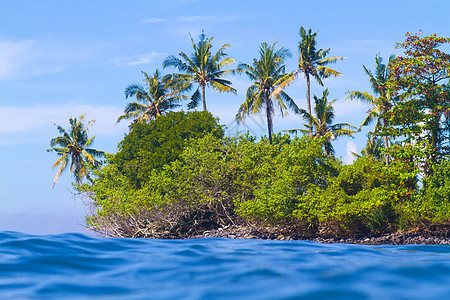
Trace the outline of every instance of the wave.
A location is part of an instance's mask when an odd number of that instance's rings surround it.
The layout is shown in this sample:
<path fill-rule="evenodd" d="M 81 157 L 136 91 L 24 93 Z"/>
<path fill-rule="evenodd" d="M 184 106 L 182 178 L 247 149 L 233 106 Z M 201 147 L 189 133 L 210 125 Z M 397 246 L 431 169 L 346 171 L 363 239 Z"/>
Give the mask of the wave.
<path fill-rule="evenodd" d="M 158 299 L 227 299 L 232 298 L 255 299 L 364 299 L 368 298 L 441 299 L 450 299 L 450 245 L 439 245 L 374 246 L 343 244 L 325 244 L 303 241 L 237 240 L 215 238 L 191 240 L 165 240 L 98 238 L 80 234 L 68 234 L 37 236 L 14 232 L 0 232 L 0 295 L 4 298 L 57 298 Z"/>

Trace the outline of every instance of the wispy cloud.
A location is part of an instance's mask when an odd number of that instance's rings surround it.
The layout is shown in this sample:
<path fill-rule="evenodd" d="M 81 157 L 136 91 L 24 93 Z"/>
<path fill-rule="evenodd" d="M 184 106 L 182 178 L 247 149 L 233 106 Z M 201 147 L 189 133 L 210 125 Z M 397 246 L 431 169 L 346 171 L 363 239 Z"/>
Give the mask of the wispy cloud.
<path fill-rule="evenodd" d="M 241 15 L 227 15 L 225 16 L 184 16 L 178 17 L 177 16 L 176 21 L 181 22 L 201 22 L 216 23 L 220 23 L 236 21 L 243 18 L 243 16 Z"/>
<path fill-rule="evenodd" d="M 28 40 L 0 40 L 0 80 L 10 80 L 27 78 L 44 74 L 61 72 L 66 67 L 87 59 L 95 46 L 96 45 L 90 44 L 90 47 L 84 47 L 83 43 L 77 42 L 69 42 L 65 43 L 60 41 L 50 40 L 42 41 L 30 39 Z"/>
<path fill-rule="evenodd" d="M 168 19 L 160 18 L 149 18 L 147 19 L 141 20 L 140 23 L 163 23 L 168 21 Z"/>
<path fill-rule="evenodd" d="M 136 66 L 146 64 L 155 61 L 155 59 L 163 57 L 166 54 L 162 53 L 152 52 L 148 54 L 143 54 L 132 56 L 127 56 L 117 57 L 113 59 L 113 63 L 114 63 L 118 66 Z"/>
<path fill-rule="evenodd" d="M 23 59 L 26 58 L 32 47 L 35 41 L 29 40 L 17 42 L 5 41 L 0 41 L 0 79 L 6 78 L 10 76 L 16 70 L 20 63 L 23 63 Z"/>
<path fill-rule="evenodd" d="M 44 139 L 48 140 L 49 136 L 57 134 L 53 124 L 58 124 L 65 128 L 68 128 L 68 120 L 70 116 L 77 117 L 86 112 L 86 120 L 97 120 L 91 131 L 94 134 L 112 136 L 119 136 L 128 130 L 126 122 L 116 125 L 116 120 L 123 112 L 123 108 L 114 106 L 98 105 L 74 104 L 70 104 L 54 105 L 37 104 L 30 106 L 0 106 L 0 115 L 3 115 L 0 119 L 0 144 L 19 144 L 33 142 Z"/>

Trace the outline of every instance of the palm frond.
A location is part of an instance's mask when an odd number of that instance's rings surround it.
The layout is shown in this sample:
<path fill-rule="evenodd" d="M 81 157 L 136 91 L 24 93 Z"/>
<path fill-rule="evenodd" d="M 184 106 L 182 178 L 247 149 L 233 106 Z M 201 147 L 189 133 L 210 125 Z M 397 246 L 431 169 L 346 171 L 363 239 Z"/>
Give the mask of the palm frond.
<path fill-rule="evenodd" d="M 197 88 L 197 89 L 191 97 L 191 101 L 188 104 L 188 109 L 193 109 L 197 107 L 202 100 L 201 98 L 201 94 L 199 88 Z"/>

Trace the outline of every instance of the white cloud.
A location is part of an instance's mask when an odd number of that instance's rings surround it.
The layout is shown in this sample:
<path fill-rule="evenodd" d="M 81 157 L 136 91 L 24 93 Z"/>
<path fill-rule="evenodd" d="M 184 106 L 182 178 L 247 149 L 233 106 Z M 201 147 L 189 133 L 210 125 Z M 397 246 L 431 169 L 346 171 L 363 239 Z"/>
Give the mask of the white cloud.
<path fill-rule="evenodd" d="M 192 22 L 207 21 L 211 19 L 211 17 L 199 16 L 189 16 L 185 17 L 179 17 L 178 16 L 177 21 L 184 22 Z"/>
<path fill-rule="evenodd" d="M 352 164 L 355 158 L 356 157 L 352 154 L 354 153 L 357 153 L 357 146 L 354 142 L 350 141 L 346 143 L 346 155 L 344 159 L 344 163 L 347 164 Z"/>
<path fill-rule="evenodd" d="M 133 56 L 129 56 L 117 57 L 113 59 L 113 62 L 118 66 L 136 66 L 146 64 L 155 61 L 155 58 L 156 59 L 161 57 L 165 55 L 162 53 L 152 52 L 148 54 L 142 54 Z"/>
<path fill-rule="evenodd" d="M 27 41 L 16 42 L 4 41 L 0 41 L 0 79 L 5 78 L 12 74 L 18 67 L 28 55 L 34 42 L 35 41 L 29 40 Z"/>
<path fill-rule="evenodd" d="M 180 22 L 200 22 L 217 23 L 232 22 L 243 18 L 243 16 L 241 15 L 229 15 L 227 16 L 189 16 L 177 17 L 176 20 Z"/>
<path fill-rule="evenodd" d="M 147 19 L 141 20 L 140 23 L 163 23 L 168 21 L 167 19 L 161 18 L 149 18 Z"/>
<path fill-rule="evenodd" d="M 48 40 L 39 41 L 30 39 L 17 41 L 5 40 L 0 40 L 0 80 L 10 80 L 27 78 L 43 74 L 60 72 L 66 67 L 84 60 L 90 56 L 95 45 L 91 44 L 88 48 L 81 42 L 77 42 L 65 43 L 60 41 Z"/>

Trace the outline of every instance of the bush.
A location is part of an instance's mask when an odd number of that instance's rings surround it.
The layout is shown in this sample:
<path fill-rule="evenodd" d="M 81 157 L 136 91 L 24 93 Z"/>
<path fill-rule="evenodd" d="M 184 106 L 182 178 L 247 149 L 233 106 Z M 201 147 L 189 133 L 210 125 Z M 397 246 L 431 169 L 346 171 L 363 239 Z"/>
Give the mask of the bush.
<path fill-rule="evenodd" d="M 256 177 L 252 183 L 253 187 L 253 195 L 236 203 L 238 214 L 248 219 L 262 223 L 277 224 L 292 224 L 292 213 L 296 210 L 299 198 L 306 194 L 308 190 L 314 186 L 323 188 L 327 186 L 329 178 L 336 174 L 337 162 L 331 157 L 326 155 L 322 149 L 322 141 L 318 139 L 312 139 L 304 137 L 284 144 L 280 151 L 275 143 L 274 147 L 267 143 L 261 142 L 256 145 L 259 149 L 251 149 L 243 160 L 241 168 L 250 172 L 258 172 Z M 262 162 L 252 159 L 252 155 L 256 155 Z M 250 164 L 256 162 L 257 166 Z M 249 157 L 251 162 L 248 163 Z"/>
<path fill-rule="evenodd" d="M 326 189 L 316 188 L 310 189 L 305 196 L 301 198 L 295 216 L 300 219 L 306 219 L 315 224 L 314 230 L 323 234 L 339 234 L 343 235 L 356 234 L 379 233 L 395 231 L 397 227 L 399 209 L 398 205 L 411 201 L 417 189 L 417 180 L 415 171 L 408 172 L 403 166 L 394 163 L 388 168 L 381 162 L 360 157 L 351 165 L 342 165 L 338 176 L 330 179 L 330 184 Z"/>
<path fill-rule="evenodd" d="M 163 166 L 177 159 L 190 139 L 193 139 L 201 137 L 208 133 L 218 138 L 222 138 L 224 134 L 222 126 L 218 124 L 218 120 L 212 116 L 209 112 L 172 112 L 160 117 L 148 124 L 144 124 L 138 123 L 133 125 L 130 133 L 119 143 L 118 147 L 119 151 L 112 159 L 112 163 L 116 165 L 119 171 L 125 175 L 136 187 L 141 187 L 148 179 L 153 170 L 161 170 Z"/>
<path fill-rule="evenodd" d="M 445 160 L 438 164 L 433 165 L 430 175 L 429 175 L 422 180 L 423 186 L 420 192 L 416 197 L 415 201 L 410 203 L 406 203 L 403 208 L 405 226 L 412 227 L 417 227 L 423 229 L 428 229 L 431 227 L 439 225 L 450 225 L 450 160 Z"/>

